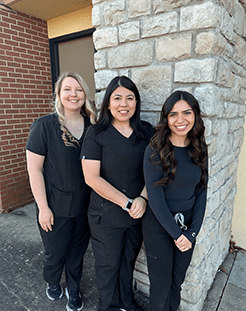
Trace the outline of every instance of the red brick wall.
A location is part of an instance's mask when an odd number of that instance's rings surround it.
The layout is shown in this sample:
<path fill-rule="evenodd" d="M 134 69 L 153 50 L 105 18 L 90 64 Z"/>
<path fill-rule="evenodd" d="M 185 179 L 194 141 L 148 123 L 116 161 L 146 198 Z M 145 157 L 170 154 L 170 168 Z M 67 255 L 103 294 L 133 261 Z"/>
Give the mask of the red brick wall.
<path fill-rule="evenodd" d="M 8 11 L 0 7 L 0 96 L 0 211 L 5 213 L 34 201 L 29 187 L 29 183 L 26 168 L 25 147 L 30 125 L 35 119 L 51 111 L 52 90 L 48 35 L 46 22 L 37 18 L 20 13 Z"/>

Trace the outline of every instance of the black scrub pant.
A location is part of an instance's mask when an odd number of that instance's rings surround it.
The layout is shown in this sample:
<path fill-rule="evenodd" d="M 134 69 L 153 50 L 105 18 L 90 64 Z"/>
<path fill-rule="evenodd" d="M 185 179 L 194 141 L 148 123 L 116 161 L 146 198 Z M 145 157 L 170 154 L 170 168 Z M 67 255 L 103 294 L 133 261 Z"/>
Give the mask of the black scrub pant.
<path fill-rule="evenodd" d="M 51 231 L 47 232 L 42 229 L 38 221 L 39 228 L 43 242 L 45 251 L 44 254 L 44 267 L 43 276 L 45 281 L 53 285 L 59 284 L 64 266 L 67 286 L 73 290 L 79 290 L 80 281 L 82 276 L 83 261 L 83 257 L 88 245 L 90 237 L 87 215 L 87 210 L 76 217 L 70 218 L 61 217 L 57 215 L 54 215 L 54 224 Z"/>
<path fill-rule="evenodd" d="M 194 245 L 191 250 L 182 253 L 175 245 L 174 240 L 160 224 L 149 207 L 148 207 L 142 221 L 143 233 L 143 237 L 146 250 L 148 268 L 150 283 L 150 311 L 177 311 L 180 303 L 180 299 L 181 285 L 184 281 L 186 272 L 189 266 L 192 256 Z M 191 213 L 185 216 L 185 224 L 189 224 L 191 220 Z"/>
<path fill-rule="evenodd" d="M 134 299 L 133 288 L 133 274 L 135 262 L 141 247 L 142 239 L 141 224 L 127 227 L 107 227 L 103 226 L 99 223 L 95 223 L 89 220 L 92 246 L 96 263 L 96 278 L 99 296 L 98 311 L 118 311 L 120 307 L 131 310 L 137 307 L 137 305 Z"/>

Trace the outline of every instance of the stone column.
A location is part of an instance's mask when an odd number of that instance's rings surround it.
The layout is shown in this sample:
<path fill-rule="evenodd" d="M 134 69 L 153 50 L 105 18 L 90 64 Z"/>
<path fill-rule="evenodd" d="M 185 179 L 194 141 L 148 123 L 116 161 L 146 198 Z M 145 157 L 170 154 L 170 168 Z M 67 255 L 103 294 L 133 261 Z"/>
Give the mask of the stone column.
<path fill-rule="evenodd" d="M 181 0 L 115 0 L 109 1 L 93 0 L 93 9 L 94 43 L 97 51 L 95 55 L 95 80 L 97 92 L 96 103 L 99 108 L 107 85 L 114 76 L 123 74 L 131 78 L 139 89 L 142 101 L 142 118 L 150 122 L 154 125 L 158 122 L 159 112 L 165 100 L 174 90 L 181 89 L 193 93 L 200 103 L 206 128 L 206 141 L 209 147 L 209 183 L 206 216 L 198 237 L 194 255 L 183 286 L 181 307 L 182 311 L 198 311 L 202 309 L 203 302 L 219 267 L 228 252 L 229 242 L 231 234 L 231 223 L 236 186 L 238 159 L 243 138 L 243 128 L 245 112 L 246 84 L 246 1 L 230 0 L 203 1 Z M 135 269 L 135 281 L 138 289 L 148 294 L 149 284 L 144 248 L 141 249 Z"/>

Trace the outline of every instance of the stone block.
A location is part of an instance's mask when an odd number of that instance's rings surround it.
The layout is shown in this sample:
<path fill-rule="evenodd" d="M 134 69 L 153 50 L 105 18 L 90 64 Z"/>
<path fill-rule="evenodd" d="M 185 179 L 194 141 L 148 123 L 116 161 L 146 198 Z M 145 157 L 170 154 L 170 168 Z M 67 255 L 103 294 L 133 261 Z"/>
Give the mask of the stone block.
<path fill-rule="evenodd" d="M 159 38 L 157 38 L 156 43 L 156 57 L 158 61 L 171 61 L 180 60 L 191 57 L 191 51 L 192 35 L 190 34 L 180 34 L 179 36 L 175 35 L 176 36 L 167 36 Z"/>
<path fill-rule="evenodd" d="M 225 9 L 229 14 L 230 12 L 230 15 L 233 15 L 235 11 L 235 0 L 219 0 L 223 5 Z"/>
<path fill-rule="evenodd" d="M 147 41 L 139 41 L 132 43 L 128 43 L 121 45 L 114 49 L 110 49 L 108 53 L 108 62 L 109 68 L 123 68 L 140 66 L 149 65 L 152 63 L 153 57 L 153 42 Z"/>
<path fill-rule="evenodd" d="M 114 77 L 118 75 L 116 71 L 104 70 L 100 70 L 102 71 L 97 71 L 95 74 L 94 72 L 95 86 L 97 90 L 106 89 L 109 83 Z"/>
<path fill-rule="evenodd" d="M 105 93 L 105 91 L 102 91 L 95 94 L 95 101 L 96 109 L 99 111 L 101 107 Z"/>
<path fill-rule="evenodd" d="M 147 121 L 148 122 L 154 126 L 158 123 L 160 117 L 158 113 L 146 112 L 141 112 L 141 120 Z"/>
<path fill-rule="evenodd" d="M 128 17 L 130 18 L 142 16 L 145 16 L 151 13 L 151 1 L 147 0 L 137 0 L 133 1 L 129 1 L 128 13 Z"/>
<path fill-rule="evenodd" d="M 154 12 L 157 13 L 165 12 L 180 8 L 180 7 L 184 6 L 189 3 L 193 1 L 191 0 L 153 0 L 153 4 Z"/>
<path fill-rule="evenodd" d="M 221 114 L 220 116 L 226 118 L 233 118 L 239 116 L 239 105 L 238 105 L 234 103 L 223 102 L 225 103 L 222 105 L 222 109 Z"/>
<path fill-rule="evenodd" d="M 96 51 L 97 50 L 99 50 L 105 48 L 113 47 L 118 45 L 118 32 L 117 27 L 108 27 L 106 28 L 96 29 L 96 30 L 93 34 L 93 39 Z"/>
<path fill-rule="evenodd" d="M 117 0 L 119 1 L 115 1 L 111 2 L 107 1 L 104 3 L 103 10 L 104 25 L 106 26 L 110 26 L 118 24 L 125 21 L 126 20 L 125 5 L 125 1 L 123 0 Z"/>
<path fill-rule="evenodd" d="M 140 22 L 138 21 L 132 21 L 134 22 L 130 22 L 119 25 L 119 40 L 121 43 L 126 42 L 139 40 L 140 38 Z"/>
<path fill-rule="evenodd" d="M 244 118 L 238 118 L 234 119 L 230 119 L 229 122 L 229 131 L 230 133 L 233 132 L 241 127 L 243 127 L 244 123 Z"/>
<path fill-rule="evenodd" d="M 175 32 L 177 31 L 178 20 L 178 16 L 177 12 L 170 12 L 168 13 L 162 14 L 147 18 L 146 17 L 143 21 L 142 32 L 142 38 L 149 37 L 159 36 L 165 34 Z"/>
<path fill-rule="evenodd" d="M 98 3 L 105 1 L 103 0 L 92 0 L 92 4 L 94 5 Z"/>
<path fill-rule="evenodd" d="M 234 17 L 234 30 L 237 34 L 241 36 L 243 35 L 244 27 L 244 19 L 245 13 L 243 14 L 241 13 L 246 11 L 244 10 L 243 6 L 240 3 L 239 1 L 235 1 L 235 7 L 234 5 L 235 10 Z"/>
<path fill-rule="evenodd" d="M 172 69 L 170 65 L 166 65 L 164 66 L 152 67 L 137 69 L 132 69 L 132 79 L 136 84 L 138 88 L 141 95 L 142 105 L 142 110 L 146 111 L 160 111 L 165 100 L 171 90 L 171 83 Z"/>
<path fill-rule="evenodd" d="M 210 28 L 219 26 L 221 18 L 221 9 L 217 5 L 210 1 L 204 3 L 185 7 L 181 7 L 180 14 L 180 29 L 181 31 L 197 29 Z"/>
<path fill-rule="evenodd" d="M 233 17 L 232 18 L 226 10 L 222 10 L 221 26 L 220 27 L 222 33 L 225 37 L 227 39 L 231 42 L 233 42 L 233 38 L 234 34 L 233 27 L 234 22 Z"/>
<path fill-rule="evenodd" d="M 187 60 L 181 61 L 175 64 L 174 80 L 175 82 L 192 83 L 211 82 L 215 81 L 216 75 L 217 65 L 217 61 L 214 59 L 205 59 L 201 60 L 195 59 L 189 59 L 191 60 Z"/>
<path fill-rule="evenodd" d="M 195 98 L 198 100 L 203 115 L 208 117 L 213 116 L 217 114 L 219 110 L 219 104 L 218 106 L 219 100 L 219 95 L 218 88 L 214 85 L 201 85 L 195 89 L 194 94 Z"/>
<path fill-rule="evenodd" d="M 92 11 L 92 27 L 97 27 L 101 25 L 101 10 L 99 5 L 95 5 L 97 6 L 93 6 Z"/>
<path fill-rule="evenodd" d="M 101 69 L 107 68 L 106 67 L 106 55 L 105 51 L 99 51 L 94 54 L 94 65 L 96 70 Z"/>
<path fill-rule="evenodd" d="M 243 66 L 244 69 L 246 69 L 246 44 L 245 40 L 242 37 L 238 36 L 234 36 L 236 37 L 235 48 L 233 55 L 233 59 L 238 65 Z"/>
<path fill-rule="evenodd" d="M 213 32 L 202 32 L 204 33 L 199 33 L 196 38 L 196 42 L 195 51 L 198 54 L 210 54 L 215 55 L 222 56 L 226 48 L 227 44 L 227 42 L 225 38 L 218 34 Z"/>
<path fill-rule="evenodd" d="M 240 128 L 236 131 L 233 133 L 234 139 L 233 146 L 233 150 L 234 150 L 242 145 L 244 136 L 244 131 L 242 126 L 241 128 Z"/>

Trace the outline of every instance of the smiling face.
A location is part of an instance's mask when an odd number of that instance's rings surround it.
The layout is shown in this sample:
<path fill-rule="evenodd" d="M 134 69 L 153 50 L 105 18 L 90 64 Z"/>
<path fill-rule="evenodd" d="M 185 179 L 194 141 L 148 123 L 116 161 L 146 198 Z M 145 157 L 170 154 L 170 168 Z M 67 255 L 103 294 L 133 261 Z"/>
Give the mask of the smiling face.
<path fill-rule="evenodd" d="M 113 92 L 110 97 L 109 104 L 108 110 L 109 109 L 113 117 L 112 124 L 120 122 L 129 124 L 131 118 L 134 114 L 136 109 L 136 99 L 134 93 L 126 88 L 121 86 L 117 88 L 116 88 L 114 92 Z"/>
<path fill-rule="evenodd" d="M 60 98 L 61 104 L 63 105 L 64 109 L 64 113 L 68 112 L 80 111 L 81 107 L 84 105 L 85 99 L 85 94 L 82 88 L 76 79 L 75 79 L 71 77 L 66 77 L 62 82 L 59 96 Z"/>
<path fill-rule="evenodd" d="M 194 125 L 195 121 L 195 114 L 191 107 L 187 102 L 183 100 L 178 100 L 180 101 L 177 101 L 168 115 L 167 119 L 168 121 L 168 125 L 171 131 L 171 133 L 170 138 L 172 142 L 179 141 L 183 140 L 184 142 L 187 137 L 188 132 L 191 130 Z"/>

